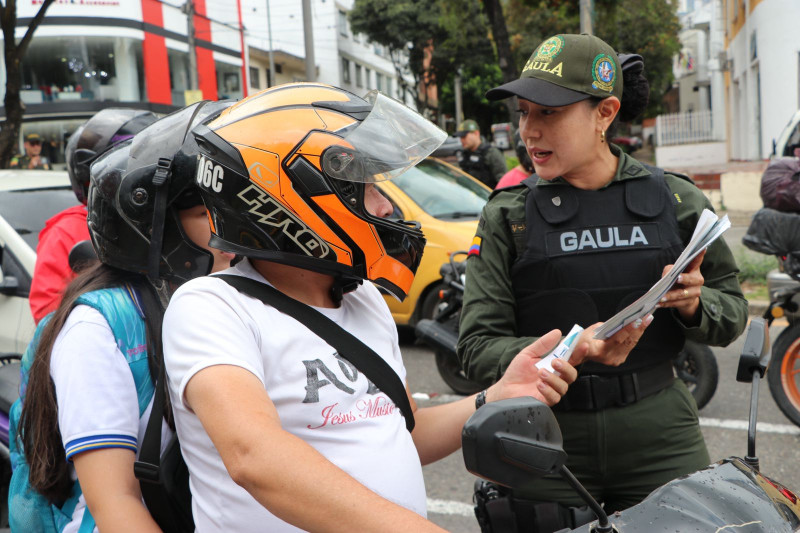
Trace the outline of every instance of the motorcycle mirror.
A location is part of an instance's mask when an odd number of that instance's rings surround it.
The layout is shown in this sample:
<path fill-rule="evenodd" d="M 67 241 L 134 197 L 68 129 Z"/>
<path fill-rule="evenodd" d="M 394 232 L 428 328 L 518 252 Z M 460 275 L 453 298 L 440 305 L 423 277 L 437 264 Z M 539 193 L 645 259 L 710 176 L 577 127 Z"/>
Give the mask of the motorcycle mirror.
<path fill-rule="evenodd" d="M 761 372 L 759 378 L 765 374 L 768 365 L 770 353 L 768 327 L 766 321 L 762 318 L 752 318 L 748 327 L 744 344 L 739 361 L 737 372 L 736 380 L 744 383 L 748 383 L 752 382 L 755 371 Z"/>
<path fill-rule="evenodd" d="M 556 472 L 565 462 L 567 458 L 559 426 L 553 413 L 547 405 L 531 397 L 520 397 L 485 404 L 473 414 L 465 424 L 462 433 L 462 453 L 467 470 L 473 474 L 508 487 L 514 487 L 549 473 Z"/>

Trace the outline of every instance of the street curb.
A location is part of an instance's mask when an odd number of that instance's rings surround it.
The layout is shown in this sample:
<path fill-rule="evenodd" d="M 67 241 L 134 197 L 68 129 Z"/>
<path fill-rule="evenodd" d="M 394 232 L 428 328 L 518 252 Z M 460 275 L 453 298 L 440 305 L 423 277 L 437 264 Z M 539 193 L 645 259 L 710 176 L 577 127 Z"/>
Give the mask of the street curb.
<path fill-rule="evenodd" d="M 763 316 L 764 312 L 765 312 L 769 305 L 769 301 L 759 300 L 748 300 L 749 311 L 749 315 L 754 316 Z"/>

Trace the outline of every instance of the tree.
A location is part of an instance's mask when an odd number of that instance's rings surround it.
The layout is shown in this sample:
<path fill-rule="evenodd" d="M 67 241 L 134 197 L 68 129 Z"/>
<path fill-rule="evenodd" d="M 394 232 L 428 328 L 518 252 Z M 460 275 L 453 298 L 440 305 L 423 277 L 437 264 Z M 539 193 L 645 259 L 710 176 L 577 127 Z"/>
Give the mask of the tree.
<path fill-rule="evenodd" d="M 489 22 L 492 32 L 493 39 L 495 43 L 499 66 L 503 76 L 503 82 L 510 82 L 518 78 L 519 71 L 516 66 L 511 50 L 506 21 L 503 15 L 503 11 L 500 0 L 483 0 L 483 6 Z M 504 100 L 510 118 L 516 127 L 515 112 L 517 106 L 516 97 Z"/>
<path fill-rule="evenodd" d="M 56 0 L 42 0 L 40 8 L 31 21 L 23 38 L 18 43 L 15 37 L 17 19 L 16 0 L 6 0 L 4 4 L 0 2 L 0 27 L 2 27 L 6 76 L 6 90 L 4 99 L 5 113 L 5 118 L 0 125 L 0 168 L 7 168 L 10 160 L 13 156 L 18 144 L 19 131 L 24 112 L 24 107 L 20 97 L 21 79 L 21 63 L 34 34 L 49 7 Z"/>
<path fill-rule="evenodd" d="M 435 84 L 438 89 L 462 67 L 486 60 L 495 61 L 494 55 L 485 20 L 477 0 L 356 0 L 349 16 L 352 32 L 365 34 L 371 41 L 381 44 L 389 50 L 402 90 L 412 90 L 420 112 L 430 108 L 426 92 L 419 89 L 425 84 Z M 411 87 L 405 85 L 404 73 L 410 73 L 414 81 Z"/>

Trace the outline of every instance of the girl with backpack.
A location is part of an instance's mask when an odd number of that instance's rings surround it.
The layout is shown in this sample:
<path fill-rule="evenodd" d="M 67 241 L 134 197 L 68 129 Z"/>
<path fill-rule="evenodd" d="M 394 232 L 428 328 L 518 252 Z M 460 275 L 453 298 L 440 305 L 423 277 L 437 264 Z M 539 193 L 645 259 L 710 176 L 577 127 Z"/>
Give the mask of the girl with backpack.
<path fill-rule="evenodd" d="M 228 104 L 200 102 L 162 119 L 99 158 L 91 167 L 91 186 L 88 193 L 89 231 L 99 262 L 82 272 L 66 289 L 58 309 L 39 323 L 34 339 L 23 358 L 21 396 L 11 409 L 13 477 L 9 491 L 10 524 L 13 530 L 58 532 L 127 531 L 156 531 L 160 528 L 143 502 L 139 483 L 133 473 L 153 403 L 154 390 L 161 364 L 160 335 L 164 307 L 173 290 L 186 280 L 228 267 L 233 255 L 208 248 L 210 232 L 206 212 L 192 184 L 198 160 L 186 151 L 176 154 L 190 128 Z M 174 435 L 166 421 L 162 419 L 161 452 Z"/>

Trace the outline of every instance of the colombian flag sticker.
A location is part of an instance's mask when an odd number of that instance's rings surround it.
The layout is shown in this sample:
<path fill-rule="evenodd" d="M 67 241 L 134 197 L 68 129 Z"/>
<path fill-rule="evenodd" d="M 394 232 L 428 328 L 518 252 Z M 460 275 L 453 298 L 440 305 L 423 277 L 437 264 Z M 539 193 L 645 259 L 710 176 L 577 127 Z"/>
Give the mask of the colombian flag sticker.
<path fill-rule="evenodd" d="M 478 236 L 475 236 L 470 247 L 468 251 L 468 257 L 473 255 L 480 256 L 480 250 L 482 238 Z"/>

